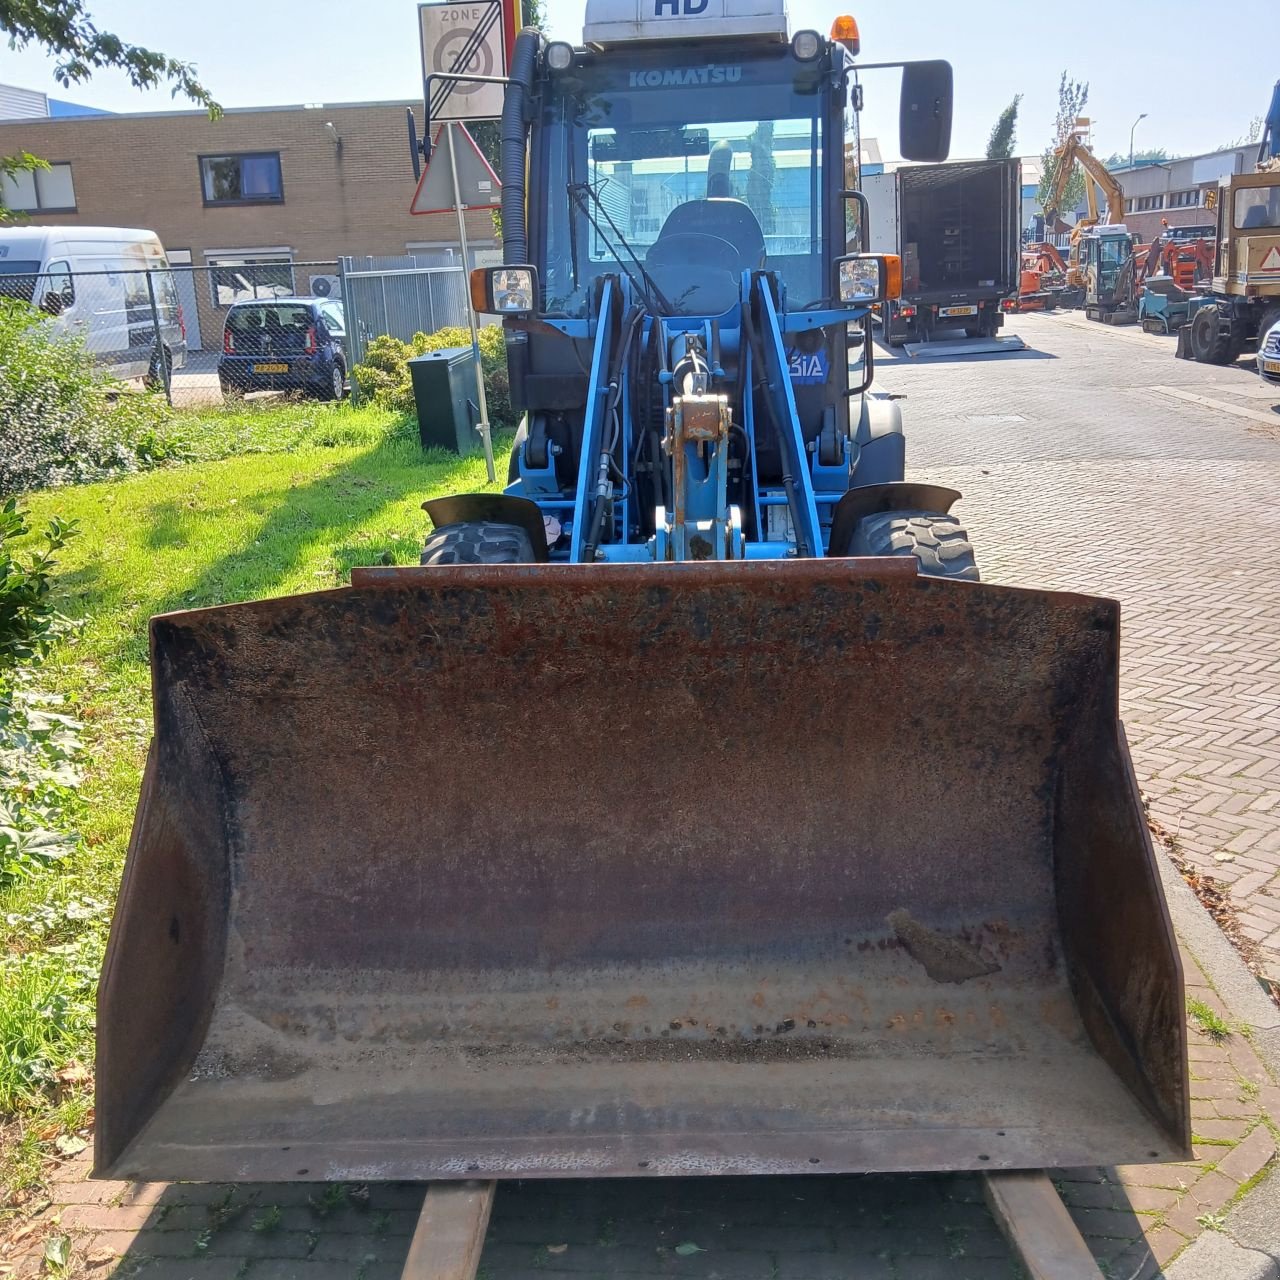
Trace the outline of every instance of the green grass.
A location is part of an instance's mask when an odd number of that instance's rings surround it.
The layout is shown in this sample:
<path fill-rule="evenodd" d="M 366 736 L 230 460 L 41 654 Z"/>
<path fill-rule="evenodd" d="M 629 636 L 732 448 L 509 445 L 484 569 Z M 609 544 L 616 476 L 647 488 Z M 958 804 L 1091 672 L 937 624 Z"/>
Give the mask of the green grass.
<path fill-rule="evenodd" d="M 429 496 L 487 488 L 483 459 L 421 452 L 412 420 L 378 408 L 297 403 L 182 416 L 188 450 L 208 461 L 159 469 L 113 481 L 35 493 L 25 500 L 35 528 L 55 513 L 78 521 L 82 532 L 61 554 L 55 587 L 59 609 L 81 624 L 40 669 L 40 687 L 68 698 L 71 711 L 83 721 L 89 764 L 82 789 L 81 849 L 55 869 L 0 890 L 0 1123 L 7 1124 L 0 1178 L 4 1201 L 39 1182 L 37 1148 L 65 1091 L 55 1077 L 68 1062 L 92 1063 L 93 990 L 135 807 L 150 728 L 147 620 L 155 613 L 343 585 L 354 565 L 416 562 L 428 524 L 420 504 Z M 502 476 L 511 438 L 494 440 Z"/>
<path fill-rule="evenodd" d="M 1231 1026 L 1206 1003 L 1193 997 L 1188 997 L 1186 1003 L 1187 1011 L 1203 1033 L 1215 1042 L 1220 1042 L 1230 1037 L 1232 1033 Z"/>

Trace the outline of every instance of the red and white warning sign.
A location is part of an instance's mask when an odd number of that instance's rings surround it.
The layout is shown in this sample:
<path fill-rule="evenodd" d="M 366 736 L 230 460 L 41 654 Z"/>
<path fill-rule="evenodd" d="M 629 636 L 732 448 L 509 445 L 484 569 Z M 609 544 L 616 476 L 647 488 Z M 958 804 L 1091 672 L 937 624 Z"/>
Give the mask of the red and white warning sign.
<path fill-rule="evenodd" d="M 472 209 L 495 209 L 500 207 L 501 185 L 496 174 L 463 124 L 448 124 L 438 128 L 428 164 L 423 172 L 411 204 L 411 214 L 425 214 L 452 211 L 459 206 Z M 450 153 L 456 138 L 456 165 L 452 163 Z M 453 180 L 456 166 L 457 189 Z"/>
<path fill-rule="evenodd" d="M 1280 246 L 1272 246 L 1270 250 L 1264 257 L 1256 270 L 1263 272 L 1275 272 L 1280 273 Z"/>

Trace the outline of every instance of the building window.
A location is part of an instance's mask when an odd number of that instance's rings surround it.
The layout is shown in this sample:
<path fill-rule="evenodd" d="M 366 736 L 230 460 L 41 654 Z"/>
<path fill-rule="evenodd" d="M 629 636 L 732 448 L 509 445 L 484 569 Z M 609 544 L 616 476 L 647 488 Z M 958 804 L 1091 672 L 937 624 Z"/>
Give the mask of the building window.
<path fill-rule="evenodd" d="M 1131 213 L 1135 211 L 1135 199 L 1131 197 L 1125 199 L 1125 213 Z"/>
<path fill-rule="evenodd" d="M 252 153 L 200 157 L 203 196 L 205 205 L 231 205 L 280 202 L 284 200 L 281 164 L 278 152 Z"/>
<path fill-rule="evenodd" d="M 1170 193 L 1168 204 L 1169 208 L 1178 208 L 1193 207 L 1198 205 L 1200 196 L 1198 189 Z"/>
<path fill-rule="evenodd" d="M 287 251 L 261 251 L 241 253 L 206 254 L 213 306 L 225 308 L 242 301 L 264 298 L 268 299 L 289 296 L 295 293 L 292 253 Z"/>
<path fill-rule="evenodd" d="M 1159 210 L 1164 208 L 1164 195 L 1160 195 L 1144 196 L 1137 199 L 1136 211 L 1141 212 L 1155 210 Z"/>
<path fill-rule="evenodd" d="M 76 212 L 76 204 L 71 165 L 67 163 L 56 163 L 45 169 L 18 172 L 10 176 L 0 176 L 0 201 L 6 207 L 16 212 Z"/>

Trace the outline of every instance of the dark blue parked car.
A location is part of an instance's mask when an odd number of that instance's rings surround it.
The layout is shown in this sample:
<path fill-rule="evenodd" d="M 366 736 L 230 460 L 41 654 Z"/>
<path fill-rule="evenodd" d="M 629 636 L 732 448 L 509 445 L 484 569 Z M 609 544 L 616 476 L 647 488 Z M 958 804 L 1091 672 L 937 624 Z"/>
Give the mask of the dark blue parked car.
<path fill-rule="evenodd" d="M 345 328 L 342 303 L 331 299 L 285 297 L 242 302 L 231 306 L 225 323 L 223 353 L 217 368 L 224 397 L 268 390 L 297 390 L 329 400 L 340 400 L 345 394 L 348 364 L 345 349 Z"/>

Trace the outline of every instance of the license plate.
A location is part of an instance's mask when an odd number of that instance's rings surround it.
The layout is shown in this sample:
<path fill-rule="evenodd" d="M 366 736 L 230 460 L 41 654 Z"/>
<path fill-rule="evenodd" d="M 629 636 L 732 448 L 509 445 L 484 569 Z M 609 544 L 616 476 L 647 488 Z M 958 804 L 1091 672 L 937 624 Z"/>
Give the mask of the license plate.
<path fill-rule="evenodd" d="M 1262 362 L 1264 373 L 1280 375 L 1280 360 L 1265 360 Z"/>
<path fill-rule="evenodd" d="M 976 315 L 978 310 L 977 305 L 971 305 L 967 306 L 956 306 L 944 307 L 939 309 L 939 315 L 944 317 L 965 316 Z"/>
<path fill-rule="evenodd" d="M 254 374 L 274 374 L 287 373 L 289 369 L 288 363 L 261 363 L 252 365 Z"/>

